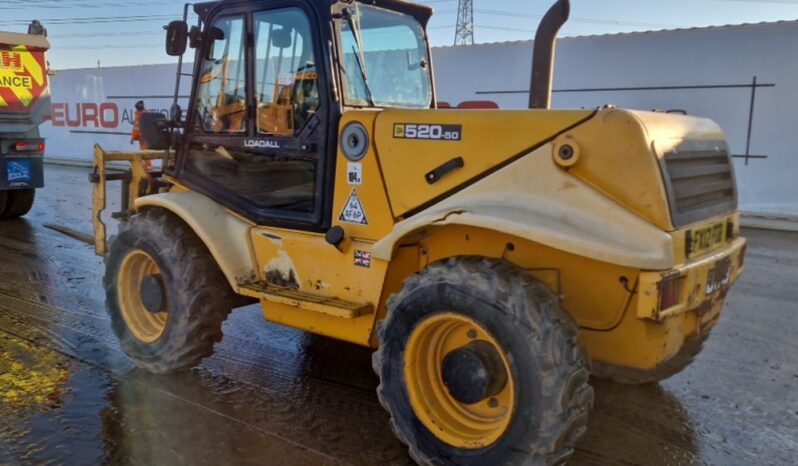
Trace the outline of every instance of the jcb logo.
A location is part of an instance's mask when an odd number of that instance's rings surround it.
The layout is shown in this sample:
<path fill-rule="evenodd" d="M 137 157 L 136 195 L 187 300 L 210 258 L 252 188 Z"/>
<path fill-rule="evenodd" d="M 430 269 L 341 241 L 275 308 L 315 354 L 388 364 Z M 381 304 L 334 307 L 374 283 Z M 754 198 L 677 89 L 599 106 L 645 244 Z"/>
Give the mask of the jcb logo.
<path fill-rule="evenodd" d="M 21 54 L 12 52 L 2 51 L 4 52 L 0 52 L 0 68 L 7 69 L 16 72 L 20 72 L 24 71 L 23 67 Z"/>

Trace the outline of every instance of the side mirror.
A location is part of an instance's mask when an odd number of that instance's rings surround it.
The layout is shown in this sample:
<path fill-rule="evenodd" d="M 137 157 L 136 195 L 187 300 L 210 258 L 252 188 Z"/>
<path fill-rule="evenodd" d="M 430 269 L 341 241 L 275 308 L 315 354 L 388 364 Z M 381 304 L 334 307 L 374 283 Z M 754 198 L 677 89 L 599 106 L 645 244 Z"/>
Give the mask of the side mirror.
<path fill-rule="evenodd" d="M 200 48 L 202 41 L 202 34 L 199 27 L 195 26 L 192 26 L 190 31 L 188 35 L 190 41 L 189 45 L 192 49 L 196 49 Z"/>
<path fill-rule="evenodd" d="M 199 42 L 199 46 L 206 48 L 205 53 L 205 59 L 210 59 L 214 51 L 214 43 L 217 41 L 221 41 L 225 40 L 226 36 L 224 30 L 217 27 L 211 27 L 205 30 L 200 36 Z M 209 45 L 205 46 L 205 41 L 209 41 Z"/>
<path fill-rule="evenodd" d="M 170 56 L 180 56 L 184 54 L 187 48 L 188 36 L 188 26 L 186 22 L 182 21 L 171 21 L 166 29 L 166 53 Z"/>
<path fill-rule="evenodd" d="M 208 39 L 212 42 L 219 40 L 223 40 L 226 38 L 225 33 L 223 30 L 217 27 L 212 27 L 207 31 Z"/>
<path fill-rule="evenodd" d="M 292 36 L 290 28 L 283 27 L 283 29 L 276 30 L 276 29 L 272 31 L 271 38 L 272 46 L 281 49 L 286 49 L 292 45 Z"/>
<path fill-rule="evenodd" d="M 140 120 L 141 140 L 145 143 L 149 150 L 164 150 L 170 147 L 169 141 L 168 122 L 162 113 L 150 112 L 146 112 L 141 115 Z"/>

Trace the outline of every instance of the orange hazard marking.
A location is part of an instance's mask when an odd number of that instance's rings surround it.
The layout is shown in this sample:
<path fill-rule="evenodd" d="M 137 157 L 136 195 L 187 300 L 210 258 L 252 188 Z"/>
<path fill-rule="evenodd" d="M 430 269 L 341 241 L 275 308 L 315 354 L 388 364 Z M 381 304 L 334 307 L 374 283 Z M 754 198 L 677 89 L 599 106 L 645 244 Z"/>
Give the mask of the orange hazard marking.
<path fill-rule="evenodd" d="M 7 111 L 26 111 L 43 95 L 48 91 L 45 56 L 44 51 L 36 49 L 30 49 L 25 46 L 8 46 L 0 45 L 0 108 Z"/>

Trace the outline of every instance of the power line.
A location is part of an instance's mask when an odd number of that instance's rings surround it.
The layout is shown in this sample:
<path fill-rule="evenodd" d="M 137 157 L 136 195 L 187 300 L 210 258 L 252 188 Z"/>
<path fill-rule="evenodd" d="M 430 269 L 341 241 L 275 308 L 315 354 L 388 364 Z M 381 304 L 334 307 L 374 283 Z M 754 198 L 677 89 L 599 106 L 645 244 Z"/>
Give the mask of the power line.
<path fill-rule="evenodd" d="M 162 43 L 150 43 L 148 44 L 138 44 L 116 45 L 83 45 L 61 46 L 58 47 L 58 50 L 94 50 L 117 49 L 127 49 L 150 48 L 165 45 Z"/>
<path fill-rule="evenodd" d="M 680 25 L 629 21 L 606 19 L 587 17 L 571 17 L 568 22 L 610 25 L 636 27 L 669 28 L 673 28 L 684 27 Z M 544 14 L 525 13 L 501 10 L 489 9 L 477 9 L 472 10 L 480 15 L 493 16 L 533 18 L 542 18 Z M 455 10 L 441 10 L 437 14 L 448 14 L 455 13 Z M 732 2 L 737 0 L 728 0 Z"/>
<path fill-rule="evenodd" d="M 161 21 L 174 19 L 175 15 L 165 15 L 118 16 L 92 17 L 58 18 L 40 19 L 40 21 L 46 25 L 90 24 L 107 23 L 123 23 L 132 22 L 155 21 Z M 26 25 L 31 22 L 28 20 L 0 20 L 0 25 Z"/>
<path fill-rule="evenodd" d="M 165 34 L 163 30 L 158 31 L 135 31 L 113 32 L 76 33 L 70 34 L 53 34 L 49 35 L 49 39 L 61 39 L 84 38 L 110 37 L 135 36 L 152 36 L 159 35 L 163 36 Z"/>

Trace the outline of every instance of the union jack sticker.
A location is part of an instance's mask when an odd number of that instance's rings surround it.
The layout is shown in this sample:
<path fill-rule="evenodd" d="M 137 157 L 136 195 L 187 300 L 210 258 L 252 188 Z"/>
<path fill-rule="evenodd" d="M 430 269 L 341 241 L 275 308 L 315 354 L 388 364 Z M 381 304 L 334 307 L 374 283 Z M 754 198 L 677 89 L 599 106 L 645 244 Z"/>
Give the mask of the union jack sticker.
<path fill-rule="evenodd" d="M 354 265 L 359 267 L 370 268 L 371 262 L 371 253 L 369 252 L 360 251 L 356 250 L 354 253 Z"/>

